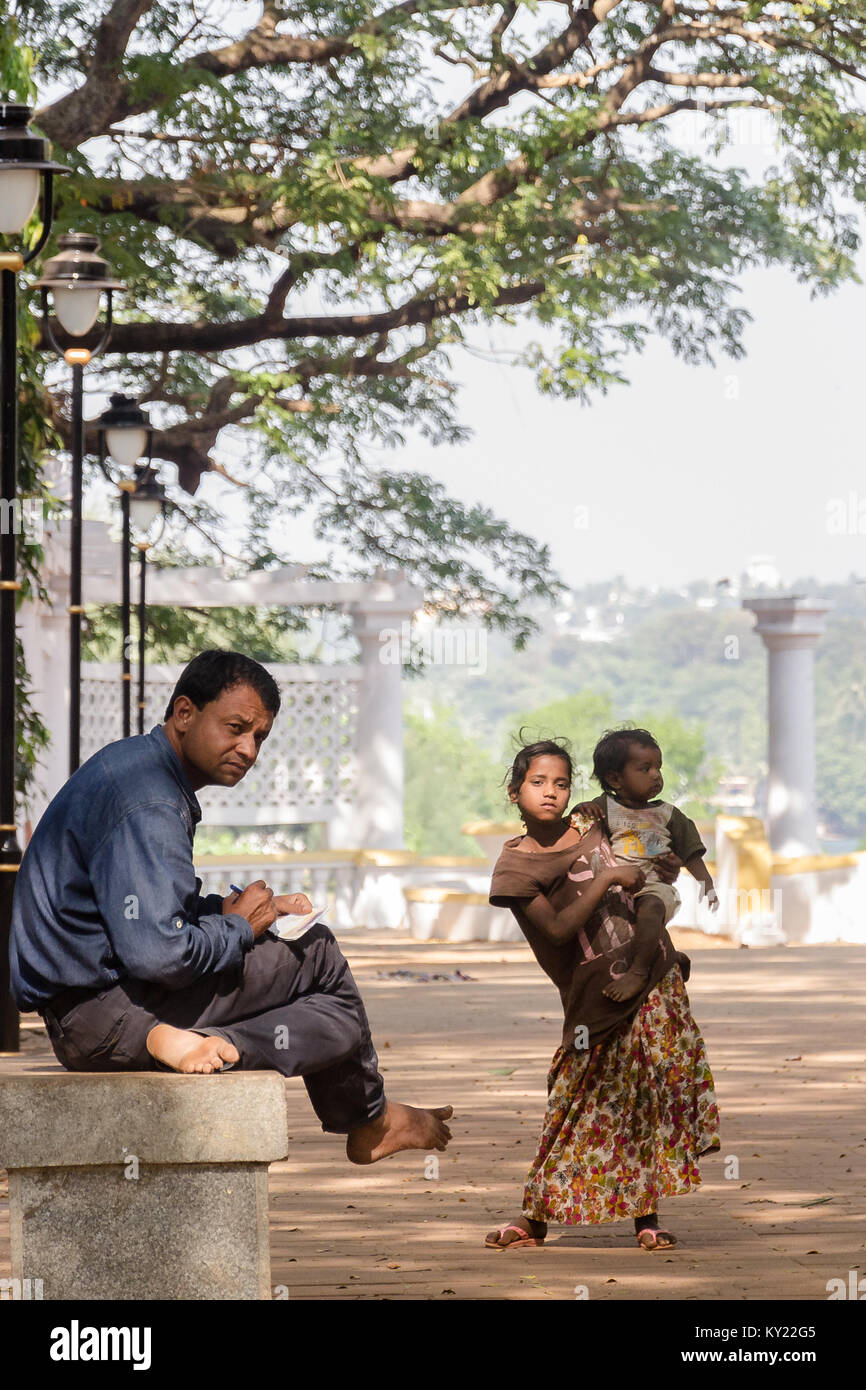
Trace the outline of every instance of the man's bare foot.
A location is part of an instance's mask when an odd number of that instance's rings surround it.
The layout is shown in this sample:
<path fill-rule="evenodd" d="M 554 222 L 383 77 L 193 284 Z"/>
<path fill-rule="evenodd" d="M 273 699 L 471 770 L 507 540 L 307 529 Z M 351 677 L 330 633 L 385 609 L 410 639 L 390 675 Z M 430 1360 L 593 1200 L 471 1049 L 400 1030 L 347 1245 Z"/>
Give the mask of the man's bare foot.
<path fill-rule="evenodd" d="M 512 1245 L 522 1245 L 534 1242 L 540 1243 L 545 1239 L 547 1232 L 547 1224 L 521 1215 L 503 1227 L 488 1233 L 485 1239 L 485 1246 L 489 1248 L 505 1249 Z"/>
<path fill-rule="evenodd" d="M 387 1102 L 385 1111 L 375 1120 L 350 1132 L 346 1146 L 347 1157 L 356 1164 L 370 1164 L 397 1152 L 409 1149 L 444 1150 L 452 1136 L 445 1122 L 454 1113 L 451 1105 L 435 1109 L 422 1109 L 395 1102 Z"/>
<path fill-rule="evenodd" d="M 646 972 L 630 970 L 626 974 L 611 983 L 602 990 L 603 995 L 618 1002 L 631 998 L 643 988 L 648 977 Z"/>
<path fill-rule="evenodd" d="M 219 1035 L 203 1035 L 193 1031 L 181 1029 L 165 1024 L 157 1024 L 149 1032 L 146 1042 L 148 1050 L 153 1057 L 178 1072 L 208 1074 L 220 1071 L 224 1064 L 240 1061 L 240 1054 L 231 1042 Z"/>

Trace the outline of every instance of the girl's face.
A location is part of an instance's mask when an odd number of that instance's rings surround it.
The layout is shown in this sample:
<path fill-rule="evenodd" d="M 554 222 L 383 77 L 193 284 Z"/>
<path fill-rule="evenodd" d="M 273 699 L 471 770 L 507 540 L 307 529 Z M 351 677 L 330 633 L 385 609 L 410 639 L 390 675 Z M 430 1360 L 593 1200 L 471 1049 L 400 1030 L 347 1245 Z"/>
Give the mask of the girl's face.
<path fill-rule="evenodd" d="M 567 764 L 564 759 L 555 755 L 540 755 L 532 759 L 523 782 L 519 790 L 509 792 L 510 800 L 516 804 L 527 820 L 550 823 L 562 818 L 568 804 L 571 788 Z"/>

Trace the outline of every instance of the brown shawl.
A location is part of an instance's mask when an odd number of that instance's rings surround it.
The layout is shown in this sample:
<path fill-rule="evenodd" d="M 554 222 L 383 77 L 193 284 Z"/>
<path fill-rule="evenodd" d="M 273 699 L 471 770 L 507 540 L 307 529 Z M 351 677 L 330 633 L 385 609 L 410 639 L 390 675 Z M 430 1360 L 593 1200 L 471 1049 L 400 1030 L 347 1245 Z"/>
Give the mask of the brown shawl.
<path fill-rule="evenodd" d="M 665 928 L 644 989 L 626 1001 L 616 1002 L 603 995 L 604 986 L 627 970 L 635 954 L 633 898 L 617 885 L 607 892 L 585 926 L 564 944 L 555 944 L 528 921 L 523 909 L 527 901 L 542 893 L 557 912 L 576 900 L 601 868 L 616 865 L 609 845 L 600 828 L 594 824 L 578 842 L 563 849 L 524 852 L 516 848 L 521 837 L 506 842 L 494 868 L 489 899 L 492 905 L 508 907 L 516 918 L 538 962 L 559 990 L 565 1015 L 562 1046 L 578 1050 L 595 1045 L 638 1011 L 649 993 L 677 961 L 677 953 Z M 577 1036 L 576 1030 L 582 1027 L 588 1031 Z"/>

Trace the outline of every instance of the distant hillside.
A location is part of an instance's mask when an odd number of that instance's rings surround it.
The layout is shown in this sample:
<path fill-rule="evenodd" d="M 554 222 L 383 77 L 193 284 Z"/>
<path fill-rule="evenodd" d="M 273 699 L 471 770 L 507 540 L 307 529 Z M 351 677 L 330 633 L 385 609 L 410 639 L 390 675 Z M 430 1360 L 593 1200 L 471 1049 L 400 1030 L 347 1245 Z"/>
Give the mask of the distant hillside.
<path fill-rule="evenodd" d="M 435 664 L 406 685 L 410 710 L 450 709 L 460 730 L 489 753 L 498 769 L 515 720 L 526 711 L 581 692 L 610 696 L 615 722 L 672 714 L 702 731 L 708 760 L 728 774 L 748 778 L 761 799 L 766 768 L 766 652 L 753 632 L 754 616 L 742 609 L 739 595 L 697 584 L 682 592 L 629 590 L 619 579 L 573 591 L 570 604 L 534 614 L 542 629 L 523 652 L 516 652 L 497 634 L 487 636 L 486 670 L 476 671 L 457 665 Z M 805 579 L 789 591 L 826 596 L 835 603 L 816 653 L 816 715 L 819 810 L 827 836 L 858 840 L 866 835 L 866 642 L 866 585 L 827 586 Z M 576 750 L 582 759 L 592 750 Z"/>

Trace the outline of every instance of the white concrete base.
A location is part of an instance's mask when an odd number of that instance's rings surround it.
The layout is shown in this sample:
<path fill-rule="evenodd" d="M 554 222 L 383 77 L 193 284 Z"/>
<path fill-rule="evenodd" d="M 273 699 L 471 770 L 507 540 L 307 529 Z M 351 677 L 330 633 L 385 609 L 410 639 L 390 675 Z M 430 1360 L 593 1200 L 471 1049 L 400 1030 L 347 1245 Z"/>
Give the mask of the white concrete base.
<path fill-rule="evenodd" d="M 405 890 L 407 920 L 411 935 L 419 940 L 482 941 L 520 941 L 524 939 L 519 927 L 511 913 L 490 905 L 485 894 L 430 887 Z"/>
<path fill-rule="evenodd" d="M 866 944 L 866 854 L 857 856 L 856 864 L 792 874 L 773 874 L 771 878 L 772 889 L 781 902 L 781 919 L 788 941 L 809 944 L 840 942 Z"/>

